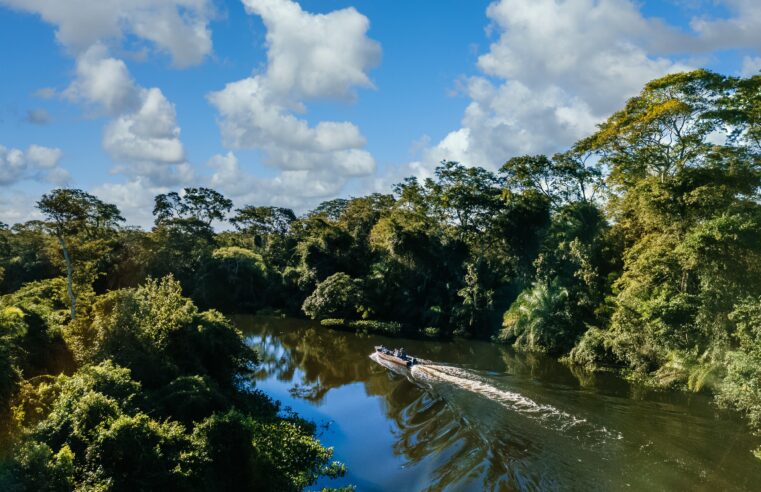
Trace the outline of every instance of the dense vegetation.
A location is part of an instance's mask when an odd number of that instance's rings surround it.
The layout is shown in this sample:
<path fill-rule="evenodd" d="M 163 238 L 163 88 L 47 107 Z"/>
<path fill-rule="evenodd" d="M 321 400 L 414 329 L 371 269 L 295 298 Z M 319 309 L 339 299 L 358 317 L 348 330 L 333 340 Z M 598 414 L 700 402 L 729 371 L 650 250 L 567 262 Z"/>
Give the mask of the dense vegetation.
<path fill-rule="evenodd" d="M 315 426 L 292 415 L 280 415 L 278 405 L 259 392 L 246 388 L 245 377 L 253 368 L 257 357 L 244 343 L 241 334 L 218 311 L 199 311 L 192 301 L 182 296 L 180 284 L 170 276 L 160 281 L 148 279 L 143 286 L 110 291 L 82 304 L 74 320 L 68 320 L 66 283 L 58 279 L 30 282 L 0 303 L 3 336 L 3 453 L 0 468 L 0 489 L 9 491 L 124 490 L 301 490 L 322 475 L 342 475 L 343 466 L 331 460 L 331 452 L 314 439 Z"/>
<path fill-rule="evenodd" d="M 37 204 L 46 219 L 0 228 L 0 401 L 17 443 L 5 466 L 2 482 L 30 490 L 81 486 L 114 489 L 234 482 L 285 489 L 309 485 L 320 473 L 337 474 L 341 471 L 313 438 L 313 428 L 294 416 L 278 416 L 277 407 L 262 395 L 244 391 L 243 378 L 255 360 L 236 331 L 219 312 L 277 311 L 320 319 L 325 326 L 411 336 L 491 338 L 523 350 L 549 353 L 588 370 L 615 369 L 650 384 L 712 391 L 720 402 L 745 412 L 757 429 L 761 423 L 761 76 L 741 79 L 698 70 L 654 80 L 588 137 L 560 155 L 511 157 L 497 172 L 444 161 L 429 180 L 406 179 L 387 194 L 327 201 L 302 217 L 285 208 L 248 206 L 233 210 L 232 202 L 212 189 L 192 188 L 155 197 L 155 226 L 149 231 L 123 226 L 119 209 L 79 190 L 53 190 Z"/>

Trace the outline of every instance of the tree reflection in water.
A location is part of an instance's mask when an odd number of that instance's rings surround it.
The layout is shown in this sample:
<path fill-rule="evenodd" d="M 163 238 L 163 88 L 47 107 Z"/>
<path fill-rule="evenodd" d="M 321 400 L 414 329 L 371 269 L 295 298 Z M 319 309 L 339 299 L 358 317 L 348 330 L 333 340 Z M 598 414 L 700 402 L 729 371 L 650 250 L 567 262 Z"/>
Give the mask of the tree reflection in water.
<path fill-rule="evenodd" d="M 395 372 L 376 364 L 367 357 L 374 344 L 389 341 L 322 329 L 306 321 L 288 320 L 289 329 L 283 329 L 284 321 L 256 318 L 256 334 L 249 337 L 250 342 L 259 352 L 260 364 L 254 378 L 261 380 L 274 377 L 281 381 L 291 382 L 291 395 L 319 405 L 331 389 L 358 382 L 363 384 L 367 395 L 382 397 L 385 417 L 393 422 L 392 431 L 394 438 L 393 453 L 406 459 L 403 466 L 423 465 L 428 471 L 428 490 L 441 490 L 457 484 L 466 489 L 480 490 L 484 488 L 501 490 L 520 484 L 519 488 L 556 488 L 558 484 L 549 473 L 538 473 L 521 466 L 521 458 L 538 453 L 531 441 L 504 432 L 509 427 L 504 420 L 505 412 L 496 404 L 484 409 L 485 402 L 474 400 L 478 405 L 463 406 L 455 394 L 443 395 L 434 386 L 416 381 L 403 370 Z M 471 349 L 459 355 L 464 359 L 483 360 L 483 355 Z M 424 354 L 426 358 L 435 357 L 442 349 L 433 343 Z M 237 323 L 246 331 L 246 320 L 237 319 Z"/>
<path fill-rule="evenodd" d="M 348 482 L 359 483 L 359 490 L 611 490 L 631 486 L 632 490 L 672 489 L 751 490 L 761 479 L 749 449 L 756 446 L 740 422 L 723 415 L 720 420 L 704 396 L 662 392 L 653 394 L 639 389 L 609 374 L 590 375 L 542 357 L 519 354 L 493 344 L 466 341 L 446 342 L 398 340 L 326 330 L 312 322 L 289 319 L 240 317 L 236 322 L 259 352 L 260 362 L 252 382 L 280 381 L 292 400 L 307 402 L 313 408 L 331 407 L 322 415 L 333 419 L 342 405 L 368 413 L 343 415 L 343 424 L 351 433 L 332 436 L 349 467 Z M 447 378 L 446 367 L 440 378 L 420 378 L 401 368 L 387 368 L 368 358 L 377 344 L 393 345 L 395 341 L 420 358 L 451 363 L 453 378 L 473 378 L 474 383 Z"/>

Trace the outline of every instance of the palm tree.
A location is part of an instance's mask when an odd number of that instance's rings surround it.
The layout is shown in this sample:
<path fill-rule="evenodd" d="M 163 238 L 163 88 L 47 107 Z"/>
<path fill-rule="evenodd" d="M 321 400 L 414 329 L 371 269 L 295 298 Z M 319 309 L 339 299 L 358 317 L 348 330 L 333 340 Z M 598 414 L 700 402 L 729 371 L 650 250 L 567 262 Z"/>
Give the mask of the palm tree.
<path fill-rule="evenodd" d="M 567 302 L 569 295 L 567 289 L 560 287 L 556 281 L 548 282 L 534 282 L 531 287 L 523 291 L 505 314 L 503 322 L 503 329 L 500 335 L 501 339 L 523 350 L 541 352 L 557 352 L 565 345 L 570 319 L 567 308 Z"/>

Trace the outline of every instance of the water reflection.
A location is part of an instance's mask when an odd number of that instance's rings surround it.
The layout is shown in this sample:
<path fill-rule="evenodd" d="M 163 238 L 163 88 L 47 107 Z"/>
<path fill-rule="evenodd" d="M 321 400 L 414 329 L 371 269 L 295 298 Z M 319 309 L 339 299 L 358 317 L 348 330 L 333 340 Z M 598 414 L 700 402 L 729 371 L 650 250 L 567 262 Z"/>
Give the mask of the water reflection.
<path fill-rule="evenodd" d="M 262 361 L 255 376 L 256 384 L 308 417 L 331 422 L 321 440 L 335 447 L 337 457 L 348 464 L 350 472 L 344 483 L 355 483 L 360 490 L 656 490 L 669 489 L 714 490 L 753 490 L 761 480 L 761 465 L 748 450 L 757 445 L 733 416 L 716 411 L 703 396 L 639 391 L 611 375 L 593 375 L 571 370 L 549 359 L 521 355 L 488 343 L 403 341 L 408 352 L 419 357 L 447 363 L 428 370 L 386 367 L 368 357 L 376 344 L 394 345 L 394 340 L 326 330 L 309 322 L 248 317 L 235 320 L 259 352 Z"/>

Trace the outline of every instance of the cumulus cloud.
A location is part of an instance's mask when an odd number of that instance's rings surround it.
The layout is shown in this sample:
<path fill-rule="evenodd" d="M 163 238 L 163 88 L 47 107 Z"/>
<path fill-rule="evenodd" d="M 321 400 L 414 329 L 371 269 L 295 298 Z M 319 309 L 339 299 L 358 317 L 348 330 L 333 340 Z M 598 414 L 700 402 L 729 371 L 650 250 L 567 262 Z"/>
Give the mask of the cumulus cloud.
<path fill-rule="evenodd" d="M 212 42 L 208 22 L 214 14 L 213 5 L 210 0 L 65 0 L 0 0 L 0 4 L 39 15 L 46 21 L 57 26 L 56 36 L 59 41 L 77 55 L 100 41 L 118 41 L 130 34 L 151 42 L 159 50 L 170 54 L 175 65 L 186 66 L 198 63 L 212 51 Z"/>
<path fill-rule="evenodd" d="M 57 26 L 56 37 L 76 58 L 76 77 L 61 94 L 65 98 L 83 103 L 93 116 L 106 116 L 110 119 L 104 131 L 103 148 L 119 164 L 112 170 L 133 177 L 141 176 L 159 185 L 188 184 L 194 177 L 193 168 L 186 162 L 174 105 L 167 99 L 159 88 L 143 88 L 132 77 L 124 61 L 110 55 L 112 46 L 117 46 L 126 35 L 152 42 L 155 47 L 170 54 L 175 65 L 184 66 L 199 63 L 211 50 L 211 34 L 207 25 L 213 13 L 212 0 L 168 0 L 159 2 L 151 0 L 73 0 L 65 2 L 54 0 L 0 0 L 0 4 L 38 14 L 46 21 Z M 38 97 L 49 98 L 57 94 L 51 87 L 36 91 Z"/>
<path fill-rule="evenodd" d="M 93 194 L 110 203 L 116 204 L 129 224 L 149 228 L 153 223 L 152 208 L 153 200 L 156 195 L 170 191 L 169 187 L 158 186 L 151 180 L 138 176 L 125 183 L 107 183 L 97 186 L 92 190 Z"/>
<path fill-rule="evenodd" d="M 34 145 L 30 145 L 25 151 L 0 145 L 0 186 L 8 186 L 23 180 L 31 180 L 59 185 L 65 184 L 70 178 L 69 173 L 59 165 L 63 153 L 60 149 Z"/>
<path fill-rule="evenodd" d="M 322 98 L 326 97 L 341 98 L 353 97 L 353 87 L 373 87 L 366 71 L 379 63 L 381 52 L 380 45 L 366 36 L 370 21 L 352 7 L 323 14 L 311 14 L 303 11 L 298 3 L 290 0 L 243 0 L 246 10 L 261 17 L 267 29 L 268 63 L 266 78 L 270 87 L 282 97 L 311 98 Z"/>
<path fill-rule="evenodd" d="M 335 173 L 330 170 L 284 170 L 273 178 L 260 178 L 243 168 L 233 151 L 226 154 L 213 156 L 208 163 L 215 171 L 210 180 L 210 185 L 215 188 L 224 190 L 241 204 L 267 204 L 291 208 L 301 212 L 315 205 L 327 197 L 336 196 L 350 180 L 348 176 Z"/>
<path fill-rule="evenodd" d="M 103 139 L 103 148 L 119 165 L 113 170 L 133 176 L 143 176 L 161 185 L 188 183 L 193 177 L 192 167 L 186 162 L 174 105 L 168 101 L 159 88 L 143 88 L 133 80 L 125 63 L 121 60 L 111 57 L 105 45 L 97 43 L 77 56 L 76 78 L 63 93 L 65 97 L 86 103 L 95 113 L 102 113 L 112 118 L 105 128 Z"/>
<path fill-rule="evenodd" d="M 158 88 L 140 90 L 141 104 L 137 110 L 122 115 L 108 125 L 104 137 L 104 148 L 117 160 L 132 162 L 141 162 L 145 161 L 172 164 L 181 163 L 184 159 L 184 150 L 179 138 L 180 131 L 176 123 L 176 116 L 174 107 L 164 96 Z"/>
<path fill-rule="evenodd" d="M 407 166 L 413 172 L 424 177 L 441 159 L 458 160 L 470 165 L 479 165 L 494 169 L 512 156 L 530 153 L 552 153 L 566 148 L 578 139 L 593 131 L 597 123 L 621 106 L 627 98 L 638 92 L 647 81 L 670 72 L 689 69 L 689 64 L 652 54 L 655 44 L 676 42 L 683 35 L 659 21 L 644 18 L 635 4 L 628 0 L 501 0 L 490 5 L 487 10 L 492 32 L 498 36 L 487 53 L 480 56 L 477 65 L 483 74 L 466 79 L 463 90 L 470 100 L 461 121 L 462 127 L 450 133 L 436 145 L 424 151 L 421 159 Z"/>
<path fill-rule="evenodd" d="M 214 157 L 210 163 L 218 168 L 211 181 L 229 193 L 245 192 L 248 197 L 280 197 L 280 204 L 287 200 L 282 195 L 293 194 L 300 201 L 330 196 L 340 191 L 349 178 L 369 175 L 375 170 L 375 162 L 371 154 L 364 149 L 366 139 L 352 122 L 322 121 L 312 126 L 297 114 L 306 112 L 305 102 L 317 99 L 353 100 L 356 87 L 373 87 L 367 72 L 380 60 L 380 45 L 366 36 L 370 21 L 352 7 L 323 14 L 314 14 L 303 11 L 297 3 L 290 0 L 243 0 L 246 10 L 261 17 L 267 29 L 267 67 L 265 72 L 226 85 L 222 90 L 209 94 L 208 99 L 220 114 L 219 124 L 224 145 L 233 149 L 257 149 L 263 151 L 264 163 L 281 171 L 275 179 L 261 180 L 246 177 L 233 154 Z"/>
<path fill-rule="evenodd" d="M 78 100 L 90 104 L 96 105 L 98 109 L 106 111 L 110 115 L 117 115 L 127 111 L 134 111 L 140 104 L 140 92 L 139 88 L 132 78 L 126 65 L 122 60 L 109 57 L 107 47 L 101 43 L 96 43 L 78 56 L 76 66 L 76 80 L 63 92 L 64 96 L 72 100 Z"/>
<path fill-rule="evenodd" d="M 470 165 L 479 165 L 494 169 L 513 156 L 530 153 L 553 153 L 567 148 L 580 138 L 594 131 L 595 125 L 619 108 L 649 80 L 673 72 L 693 69 L 692 63 L 682 57 L 725 49 L 761 48 L 761 13 L 756 0 L 723 0 L 732 15 L 724 19 L 693 17 L 689 33 L 656 19 L 643 17 L 637 3 L 630 0 L 498 0 L 488 7 L 489 31 L 498 37 L 487 52 L 479 57 L 477 65 L 482 74 L 465 80 L 464 93 L 470 100 L 461 121 L 461 128 L 451 132 L 437 144 L 424 150 L 420 159 L 402 167 L 410 173 L 423 177 L 428 176 L 440 160 L 458 160 Z M 758 58 L 749 56 L 744 59 L 742 73 L 746 75 L 756 73 L 761 65 Z"/>
<path fill-rule="evenodd" d="M 757 49 L 761 48 L 761 11 L 757 0 L 722 0 L 721 3 L 725 5 L 732 15 L 726 18 L 714 19 L 703 17 L 696 17 L 691 20 L 690 25 L 695 34 L 688 43 L 692 49 L 698 51 L 709 51 L 744 48 Z"/>

